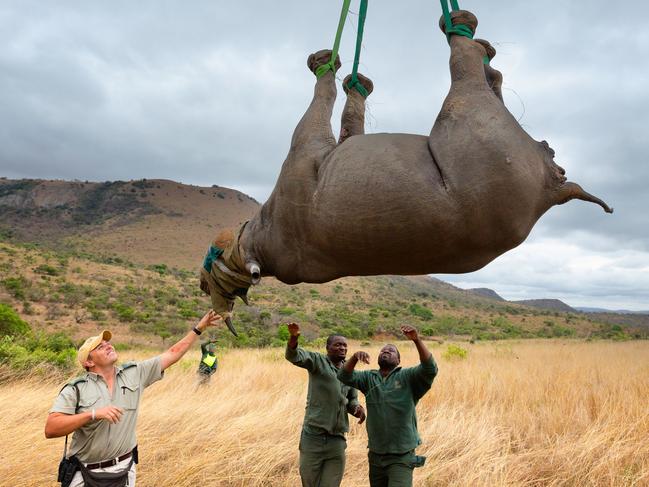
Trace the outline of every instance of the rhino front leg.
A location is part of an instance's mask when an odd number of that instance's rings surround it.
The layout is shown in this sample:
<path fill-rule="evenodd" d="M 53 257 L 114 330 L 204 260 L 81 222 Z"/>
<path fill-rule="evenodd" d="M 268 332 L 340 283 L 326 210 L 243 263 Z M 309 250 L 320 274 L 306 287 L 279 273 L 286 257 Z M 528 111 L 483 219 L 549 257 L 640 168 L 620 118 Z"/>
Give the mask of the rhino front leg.
<path fill-rule="evenodd" d="M 504 103 L 502 93 L 502 87 L 503 77 L 502 73 L 491 66 L 490 61 L 496 56 L 496 49 L 487 41 L 483 39 L 473 39 L 478 43 L 482 45 L 485 49 L 487 58 L 489 62 L 483 62 L 484 66 L 484 72 L 487 83 L 496 96 Z"/>
<path fill-rule="evenodd" d="M 496 50 L 488 41 L 481 39 L 472 39 L 459 35 L 452 35 L 450 41 L 451 52 L 450 67 L 452 82 L 457 85 L 466 85 L 469 90 L 474 87 L 481 88 L 486 84 L 501 102 L 503 101 L 501 86 L 503 79 L 502 73 L 492 67 L 489 63 L 496 54 Z M 451 13 L 453 25 L 465 25 L 475 32 L 478 24 L 477 18 L 470 11 L 460 10 Z M 446 30 L 443 16 L 439 24 L 442 31 Z"/>
<path fill-rule="evenodd" d="M 364 134 L 365 112 L 365 106 L 366 96 L 364 96 L 355 88 L 349 88 L 352 76 L 350 73 L 343 81 L 343 88 L 347 96 L 341 119 L 341 128 L 338 143 L 339 145 L 351 136 Z M 367 92 L 367 96 L 373 92 L 373 84 L 371 80 L 359 73 L 357 73 L 358 82 L 364 87 Z"/>

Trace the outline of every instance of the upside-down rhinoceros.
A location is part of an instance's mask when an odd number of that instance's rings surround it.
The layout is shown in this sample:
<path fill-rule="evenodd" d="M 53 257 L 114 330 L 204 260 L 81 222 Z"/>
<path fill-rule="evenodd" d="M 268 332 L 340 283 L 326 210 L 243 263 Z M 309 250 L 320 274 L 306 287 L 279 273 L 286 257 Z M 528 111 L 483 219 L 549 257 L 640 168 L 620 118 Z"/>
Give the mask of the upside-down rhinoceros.
<path fill-rule="evenodd" d="M 450 41 L 451 87 L 429 136 L 385 133 L 364 135 L 365 98 L 356 89 L 347 89 L 347 78 L 343 84 L 347 93 L 339 142 L 333 135 L 330 123 L 336 92 L 334 72 L 329 71 L 317 80 L 312 102 L 296 128 L 273 193 L 256 215 L 236 231 L 223 231 L 212 244 L 201 271 L 201 288 L 210 294 L 214 310 L 225 315 L 230 329 L 234 332 L 230 315 L 236 295 L 245 300 L 248 287 L 266 274 L 288 284 L 304 282 L 321 283 L 349 275 L 464 273 L 478 270 L 498 256 L 522 243 L 538 219 L 551 207 L 576 199 L 593 202 L 612 212 L 607 205 L 564 177 L 564 170 L 554 162 L 554 152 L 547 143 L 533 140 L 504 106 L 501 94 L 502 75 L 486 62 L 496 54 L 489 42 L 452 34 Z M 453 11 L 453 24 L 467 25 L 474 32 L 478 21 L 469 11 Z M 331 51 L 320 51 L 307 58 L 311 72 L 330 61 Z M 371 81 L 360 74 L 358 78 L 369 94 L 373 87 Z"/>

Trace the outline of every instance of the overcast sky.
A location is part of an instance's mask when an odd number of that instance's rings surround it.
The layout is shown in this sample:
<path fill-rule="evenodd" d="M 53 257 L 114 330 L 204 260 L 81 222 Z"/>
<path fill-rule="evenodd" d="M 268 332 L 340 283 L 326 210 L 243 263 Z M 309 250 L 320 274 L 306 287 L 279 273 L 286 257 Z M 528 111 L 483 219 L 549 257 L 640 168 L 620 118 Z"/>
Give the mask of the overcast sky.
<path fill-rule="evenodd" d="M 331 47 L 342 1 L 306 0 L 227 2 L 223 0 L 165 1 L 59 1 L 3 0 L 0 4 L 0 175 L 15 178 L 89 179 L 94 181 L 163 178 L 204 186 L 215 184 L 240 190 L 263 202 L 270 194 L 286 154 L 293 129 L 311 100 L 314 78 L 304 64 L 309 53 Z M 474 12 L 480 21 L 477 36 L 491 41 L 499 52 L 492 65 L 503 72 L 505 104 L 533 138 L 548 140 L 568 177 L 616 208 L 610 216 L 597 206 L 578 201 L 554 208 L 543 216 L 525 243 L 474 274 L 436 276 L 462 287 L 490 287 L 507 299 L 558 298 L 571 305 L 649 310 L 649 173 L 647 139 L 649 124 L 649 31 L 643 23 L 649 16 L 649 2 L 631 0 L 617 7 L 604 0 L 567 1 L 561 3 L 464 0 L 459 5 Z M 439 1 L 370 1 L 360 70 L 374 80 L 375 90 L 369 99 L 366 132 L 400 132 L 428 134 L 449 87 L 448 45 L 436 25 L 441 11 Z M 339 79 L 351 71 L 357 15 L 350 13 L 340 52 L 343 65 Z M 338 132 L 342 95 L 333 118 L 334 133 Z M 353 0 L 352 11 L 357 13 L 359 0 Z"/>

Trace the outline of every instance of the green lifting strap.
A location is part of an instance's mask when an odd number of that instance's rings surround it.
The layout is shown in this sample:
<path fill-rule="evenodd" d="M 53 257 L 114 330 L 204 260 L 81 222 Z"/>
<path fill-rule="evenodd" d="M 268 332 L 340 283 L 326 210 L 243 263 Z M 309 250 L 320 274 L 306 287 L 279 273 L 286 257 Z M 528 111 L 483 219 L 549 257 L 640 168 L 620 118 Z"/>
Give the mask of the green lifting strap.
<path fill-rule="evenodd" d="M 347 87 L 350 91 L 353 88 L 357 90 L 363 97 L 367 97 L 368 93 L 364 86 L 358 81 L 357 73 L 360 56 L 363 34 L 364 25 L 366 17 L 368 4 L 368 0 L 361 0 L 358 25 L 355 55 L 351 79 Z"/>
<path fill-rule="evenodd" d="M 330 61 L 327 63 L 318 67 L 315 73 L 318 79 L 320 78 L 330 70 L 335 74 L 335 60 L 338 54 L 339 46 L 341 37 L 351 0 L 344 0 L 334 44 Z"/>
<path fill-rule="evenodd" d="M 470 27 L 462 24 L 453 25 L 448 4 L 449 0 L 440 0 L 442 8 L 445 24 L 445 32 L 449 43 L 451 35 L 460 35 L 472 39 L 474 34 Z M 459 10 L 458 0 L 450 0 L 452 11 L 456 11 Z"/>

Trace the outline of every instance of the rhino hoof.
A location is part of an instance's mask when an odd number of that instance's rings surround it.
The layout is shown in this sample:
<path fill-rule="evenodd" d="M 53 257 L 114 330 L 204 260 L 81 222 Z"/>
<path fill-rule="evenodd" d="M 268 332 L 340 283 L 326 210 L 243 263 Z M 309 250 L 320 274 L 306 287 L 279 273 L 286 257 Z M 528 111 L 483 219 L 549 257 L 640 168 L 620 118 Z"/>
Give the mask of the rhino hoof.
<path fill-rule="evenodd" d="M 370 79 L 359 73 L 357 73 L 357 78 L 359 83 L 364 87 L 367 92 L 368 97 L 372 93 L 373 89 L 373 83 Z M 344 78 L 342 85 L 345 94 L 348 94 L 349 90 L 348 84 L 349 85 L 352 77 L 351 73 Z"/>
<path fill-rule="evenodd" d="M 474 41 L 478 43 L 484 47 L 489 60 L 491 60 L 495 57 L 496 53 L 496 49 L 489 43 L 489 41 L 482 39 L 474 39 Z"/>
<path fill-rule="evenodd" d="M 315 74 L 318 67 L 325 64 L 329 63 L 332 54 L 332 50 L 321 50 L 317 52 L 309 55 L 307 62 L 308 68 Z M 339 56 L 337 56 L 334 64 L 336 71 L 340 68 L 341 64 Z"/>
<path fill-rule="evenodd" d="M 451 19 L 453 25 L 465 25 L 471 29 L 474 34 L 478 25 L 478 21 L 476 16 L 472 13 L 468 11 L 464 10 L 451 11 Z M 446 34 L 446 28 L 444 16 L 442 15 L 439 22 L 440 29 Z"/>

